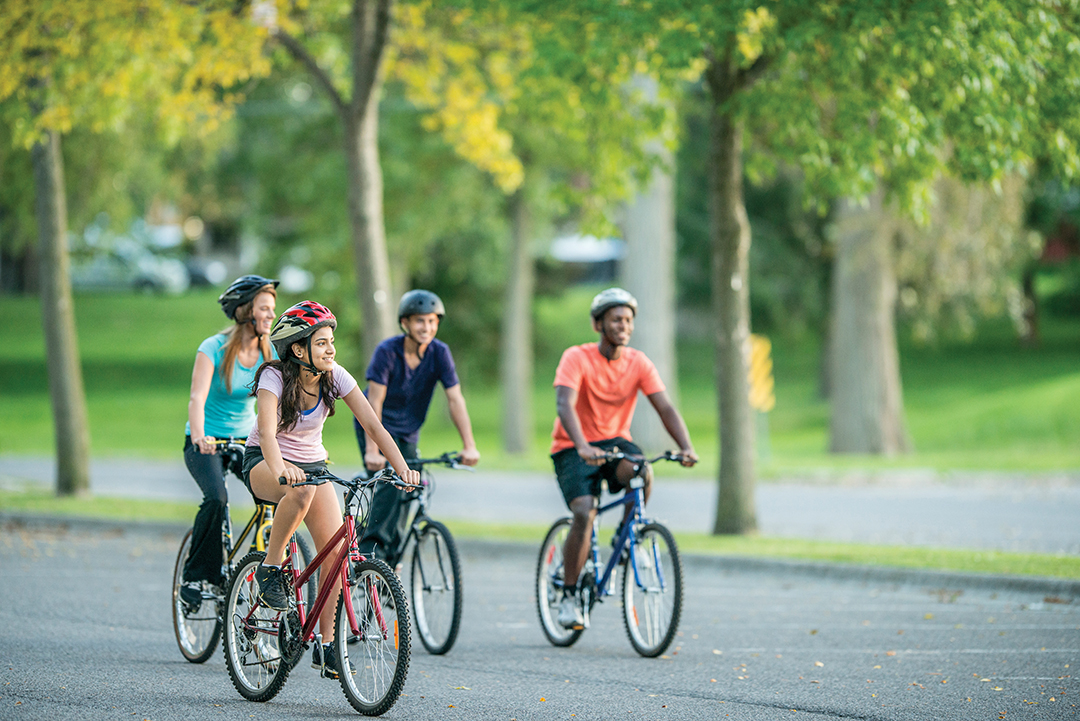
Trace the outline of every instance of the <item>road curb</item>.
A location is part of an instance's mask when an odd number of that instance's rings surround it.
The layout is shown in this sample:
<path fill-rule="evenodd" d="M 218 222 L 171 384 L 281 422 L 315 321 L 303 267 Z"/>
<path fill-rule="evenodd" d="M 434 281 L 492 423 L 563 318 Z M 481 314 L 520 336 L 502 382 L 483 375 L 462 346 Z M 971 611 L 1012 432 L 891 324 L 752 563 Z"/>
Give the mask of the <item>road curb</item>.
<path fill-rule="evenodd" d="M 710 555 L 695 553 L 682 553 L 687 565 L 724 572 L 755 572 L 848 581 L 916 586 L 937 590 L 963 589 L 1036 594 L 1065 598 L 1080 598 L 1080 580 L 1031 576 L 1017 576 L 922 569 L 738 556 Z M 191 525 L 172 521 L 145 521 L 0 512 L 0 526 L 5 528 L 50 529 L 183 535 Z M 458 537 L 457 542 L 461 551 L 473 556 L 494 557 L 525 553 L 531 556 L 537 546 L 531 543 Z"/>

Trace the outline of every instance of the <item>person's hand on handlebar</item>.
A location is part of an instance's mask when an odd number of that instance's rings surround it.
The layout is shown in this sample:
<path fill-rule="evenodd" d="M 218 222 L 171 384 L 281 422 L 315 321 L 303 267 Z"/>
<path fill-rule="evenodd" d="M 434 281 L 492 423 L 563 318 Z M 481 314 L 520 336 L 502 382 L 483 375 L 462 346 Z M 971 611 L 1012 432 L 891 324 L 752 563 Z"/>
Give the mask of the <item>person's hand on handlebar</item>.
<path fill-rule="evenodd" d="M 687 449 L 681 449 L 680 454 L 681 458 L 680 462 L 683 467 L 692 467 L 699 461 L 697 454 L 691 447 Z"/>
<path fill-rule="evenodd" d="M 480 458 L 480 454 L 474 446 L 473 448 L 464 448 L 458 455 L 458 461 L 461 465 L 470 466 L 474 466 L 478 464 Z"/>
<path fill-rule="evenodd" d="M 285 463 L 284 469 L 278 474 L 279 478 L 279 482 L 283 485 L 291 485 L 294 483 L 302 482 L 307 479 L 307 475 L 305 471 L 294 465 L 289 463 Z"/>
<path fill-rule="evenodd" d="M 385 467 L 387 462 L 377 448 L 371 448 L 364 454 L 364 460 L 365 466 L 368 471 L 376 471 Z"/>
<path fill-rule="evenodd" d="M 217 452 L 215 437 L 210 436 L 204 436 L 197 439 L 193 439 L 193 443 L 198 447 L 200 453 L 207 455 L 211 455 Z"/>
<path fill-rule="evenodd" d="M 595 466 L 601 466 L 607 459 L 608 451 L 593 445 L 589 444 L 577 449 L 578 454 L 588 465 Z"/>

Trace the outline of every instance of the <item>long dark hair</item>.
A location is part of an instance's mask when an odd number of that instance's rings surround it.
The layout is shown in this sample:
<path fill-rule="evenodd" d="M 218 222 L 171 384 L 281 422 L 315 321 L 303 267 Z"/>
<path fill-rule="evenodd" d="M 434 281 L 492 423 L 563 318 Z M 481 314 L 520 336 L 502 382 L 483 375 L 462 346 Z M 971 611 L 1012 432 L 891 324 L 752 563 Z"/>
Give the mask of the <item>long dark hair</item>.
<path fill-rule="evenodd" d="M 285 360 L 272 360 L 263 363 L 258 369 L 251 385 L 252 395 L 257 395 L 258 384 L 262 373 L 268 368 L 277 368 L 281 374 L 283 381 L 282 395 L 279 399 L 279 422 L 277 428 L 278 433 L 285 432 L 294 427 L 301 417 L 303 400 L 305 393 L 300 380 L 302 368 L 296 363 Z M 329 417 L 335 414 L 335 402 L 338 396 L 338 390 L 330 372 L 319 375 L 319 385 L 322 401 L 327 407 Z"/>

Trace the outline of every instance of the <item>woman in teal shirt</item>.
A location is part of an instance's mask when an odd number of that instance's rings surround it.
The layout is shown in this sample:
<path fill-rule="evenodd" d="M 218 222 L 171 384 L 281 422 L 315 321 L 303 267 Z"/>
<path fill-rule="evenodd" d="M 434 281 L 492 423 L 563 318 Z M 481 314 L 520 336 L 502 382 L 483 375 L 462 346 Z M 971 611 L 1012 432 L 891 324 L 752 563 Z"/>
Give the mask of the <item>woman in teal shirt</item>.
<path fill-rule="evenodd" d="M 218 299 L 223 311 L 235 325 L 204 340 L 199 346 L 194 365 L 188 411 L 184 456 L 187 467 L 203 493 L 203 499 L 194 521 L 191 550 L 185 566 L 180 596 L 189 607 L 196 608 L 201 604 L 203 583 L 223 586 L 221 530 L 228 501 L 222 458 L 216 451 L 215 440 L 219 438 L 245 438 L 255 423 L 254 398 L 249 387 L 260 364 L 277 357 L 269 341 L 269 333 L 275 317 L 276 288 L 278 281 L 255 275 L 246 275 L 234 281 Z"/>

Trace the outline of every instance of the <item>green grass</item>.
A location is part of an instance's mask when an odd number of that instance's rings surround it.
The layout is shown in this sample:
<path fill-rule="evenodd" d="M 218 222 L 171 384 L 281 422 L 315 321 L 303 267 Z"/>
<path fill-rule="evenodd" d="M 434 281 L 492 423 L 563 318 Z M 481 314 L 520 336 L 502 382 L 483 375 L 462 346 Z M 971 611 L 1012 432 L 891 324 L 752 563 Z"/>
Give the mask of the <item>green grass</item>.
<path fill-rule="evenodd" d="M 851 469 L 923 468 L 1040 471 L 1080 469 L 1080 319 L 1067 322 L 1046 318 L 1043 322 L 1044 345 L 1038 349 L 1020 349 L 1007 326 L 989 325 L 972 344 L 946 343 L 929 349 L 902 342 L 901 356 L 906 416 L 916 452 L 896 460 L 827 454 L 829 408 L 816 392 L 820 349 L 815 340 L 773 338 L 777 405 L 768 418 L 768 455 L 759 468 L 762 477 Z M 175 298 L 137 295 L 83 295 L 75 298 L 94 454 L 178 458 L 180 453 L 192 363 L 198 342 L 226 324 L 210 291 Z M 536 310 L 538 337 L 533 409 L 535 435 L 532 453 L 514 458 L 500 451 L 500 392 L 494 380 L 476 374 L 463 376 L 463 385 L 485 467 L 550 470 L 546 452 L 555 411 L 551 380 L 561 349 L 593 337 L 587 324 L 565 321 L 580 315 L 593 289 L 579 289 L 559 297 L 541 299 Z M 0 453 L 52 454 L 53 433 L 38 302 L 34 298 L 2 297 L 3 316 L 27 321 L 0 324 Z M 713 351 L 707 342 L 680 343 L 680 407 L 704 462 L 697 474 L 714 475 L 718 466 L 717 407 L 712 379 Z M 437 453 L 461 445 L 438 392 L 421 440 L 424 453 Z M 345 411 L 328 421 L 324 439 L 332 458 L 342 463 L 359 463 L 349 415 Z M 341 342 L 339 361 L 359 377 L 364 371 L 356 350 Z M 458 357 L 467 356 L 469 348 L 455 347 Z M 339 338 L 353 337 L 351 330 L 341 329 Z"/>
<path fill-rule="evenodd" d="M 758 537 L 709 536 L 704 534 L 676 533 L 679 548 L 685 553 L 721 556 L 792 559 L 837 563 L 1014 575 L 1069 578 L 1080 578 L 1080 557 L 1060 555 L 1011 553 L 987 551 L 882 546 Z M 59 498 L 49 493 L 38 491 L 0 491 L 0 512 L 55 517 L 79 517 L 129 521 L 148 521 L 190 523 L 197 508 L 196 504 L 107 498 Z M 456 537 L 538 544 L 548 526 L 531 524 L 503 525 L 450 520 L 446 522 Z M 251 507 L 233 507 L 234 526 L 244 523 L 251 512 Z"/>

